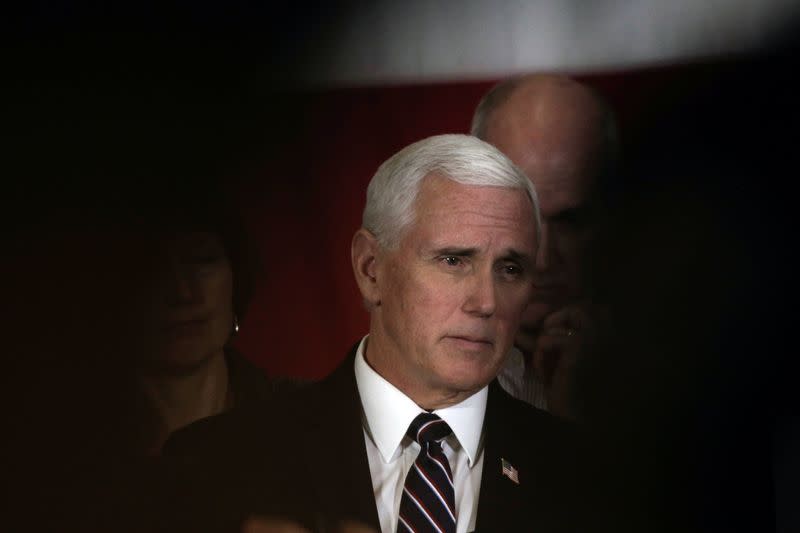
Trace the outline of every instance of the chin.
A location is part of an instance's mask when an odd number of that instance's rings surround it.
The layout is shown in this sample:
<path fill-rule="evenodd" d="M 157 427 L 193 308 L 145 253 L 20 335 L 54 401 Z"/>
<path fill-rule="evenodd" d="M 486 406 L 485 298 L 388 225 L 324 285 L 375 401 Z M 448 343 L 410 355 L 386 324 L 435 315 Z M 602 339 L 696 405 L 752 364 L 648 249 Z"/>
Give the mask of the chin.
<path fill-rule="evenodd" d="M 212 358 L 215 351 L 211 350 L 204 346 L 190 345 L 172 345 L 163 348 L 159 351 L 154 360 L 151 361 L 151 366 L 153 370 L 161 374 L 178 376 L 191 374 L 204 365 Z"/>
<path fill-rule="evenodd" d="M 465 364 L 450 365 L 442 370 L 439 374 L 443 382 L 447 384 L 448 388 L 459 391 L 478 391 L 492 381 L 496 375 L 499 367 L 493 365 L 489 366 L 474 362 Z"/>
<path fill-rule="evenodd" d="M 470 397 L 473 394 L 478 392 L 490 383 L 493 377 L 492 375 L 491 377 L 484 379 L 461 379 L 455 380 L 451 378 L 444 382 L 446 389 L 452 392 L 465 393 L 469 393 Z"/>

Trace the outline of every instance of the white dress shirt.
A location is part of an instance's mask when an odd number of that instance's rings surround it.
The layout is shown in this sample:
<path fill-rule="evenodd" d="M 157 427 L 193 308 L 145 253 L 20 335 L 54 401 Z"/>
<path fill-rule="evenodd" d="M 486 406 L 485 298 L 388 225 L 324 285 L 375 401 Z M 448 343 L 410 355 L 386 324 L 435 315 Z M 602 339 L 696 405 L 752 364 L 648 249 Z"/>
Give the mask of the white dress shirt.
<path fill-rule="evenodd" d="M 355 360 L 355 377 L 362 405 L 364 436 L 377 509 L 382 533 L 396 533 L 400 503 L 406 476 L 420 450 L 420 445 L 405 435 L 408 427 L 417 415 L 425 411 L 368 365 L 364 357 L 365 337 L 359 345 Z M 450 464 L 454 480 L 457 533 L 467 533 L 475 529 L 483 461 L 483 443 L 482 432 L 488 389 L 484 388 L 458 404 L 432 412 L 448 423 L 453 433 L 442 442 L 442 448 Z"/>
<path fill-rule="evenodd" d="M 502 388 L 512 396 L 542 410 L 548 411 L 548 404 L 544 386 L 536 377 L 531 374 L 530 369 L 526 369 L 524 357 L 522 353 L 516 348 L 512 348 L 503 367 L 497 377 Z"/>

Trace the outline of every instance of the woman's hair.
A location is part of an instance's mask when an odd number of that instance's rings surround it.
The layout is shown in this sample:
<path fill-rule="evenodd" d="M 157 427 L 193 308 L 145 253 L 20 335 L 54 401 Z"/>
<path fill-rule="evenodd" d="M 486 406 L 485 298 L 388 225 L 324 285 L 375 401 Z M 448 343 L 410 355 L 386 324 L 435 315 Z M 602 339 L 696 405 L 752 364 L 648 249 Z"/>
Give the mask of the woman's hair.
<path fill-rule="evenodd" d="M 233 283 L 233 308 L 240 322 L 244 316 L 253 295 L 256 276 L 260 266 L 259 256 L 253 242 L 249 237 L 238 207 L 231 195 L 218 180 L 196 180 L 191 187 L 184 183 L 179 194 L 167 193 L 159 199 L 157 207 L 149 206 L 150 211 L 145 216 L 146 223 L 156 236 L 191 231 L 200 231 L 212 233 L 218 236 L 223 246 L 231 268 Z"/>

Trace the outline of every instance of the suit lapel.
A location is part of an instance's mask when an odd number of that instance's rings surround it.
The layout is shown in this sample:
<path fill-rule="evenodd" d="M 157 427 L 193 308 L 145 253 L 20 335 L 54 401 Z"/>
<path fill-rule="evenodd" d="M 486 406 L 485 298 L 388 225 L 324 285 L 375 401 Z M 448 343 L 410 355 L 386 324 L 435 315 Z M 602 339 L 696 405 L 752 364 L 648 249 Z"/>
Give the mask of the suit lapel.
<path fill-rule="evenodd" d="M 303 439 L 309 464 L 308 475 L 311 480 L 322 515 L 316 519 L 319 529 L 328 530 L 339 520 L 353 520 L 380 530 L 364 439 L 362 421 L 362 409 L 354 374 L 355 347 L 342 364 L 316 388 L 315 395 L 310 403 L 312 411 L 309 415 L 309 434 Z"/>
<path fill-rule="evenodd" d="M 503 391 L 499 390 L 499 386 L 495 380 L 490 384 L 486 415 L 484 421 L 484 459 L 476 527 L 477 532 L 513 530 L 525 523 L 522 510 L 529 507 L 531 502 L 526 502 L 525 496 L 527 492 L 525 483 L 532 481 L 525 477 L 527 473 L 523 471 L 519 472 L 519 484 L 502 474 L 502 462 L 503 458 L 516 469 L 524 458 L 517 457 L 517 447 L 513 441 L 514 429 L 509 418 Z"/>

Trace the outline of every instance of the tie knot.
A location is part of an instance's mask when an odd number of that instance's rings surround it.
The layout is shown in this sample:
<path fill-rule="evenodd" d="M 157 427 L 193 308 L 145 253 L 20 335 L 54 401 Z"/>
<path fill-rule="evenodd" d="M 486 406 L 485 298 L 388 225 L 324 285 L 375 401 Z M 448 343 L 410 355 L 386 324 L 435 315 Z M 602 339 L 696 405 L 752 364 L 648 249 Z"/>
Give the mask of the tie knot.
<path fill-rule="evenodd" d="M 438 442 L 442 440 L 453 432 L 447 423 L 436 415 L 431 413 L 421 413 L 412 421 L 406 434 L 421 445 L 431 442 Z"/>

